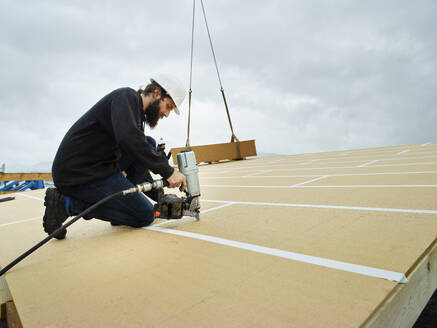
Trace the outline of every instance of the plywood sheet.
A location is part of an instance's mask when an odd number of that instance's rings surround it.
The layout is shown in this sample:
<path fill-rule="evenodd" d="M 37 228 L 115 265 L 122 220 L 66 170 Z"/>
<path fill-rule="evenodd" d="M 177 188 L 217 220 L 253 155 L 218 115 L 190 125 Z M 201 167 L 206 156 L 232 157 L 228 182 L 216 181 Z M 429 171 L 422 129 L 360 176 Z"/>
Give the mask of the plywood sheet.
<path fill-rule="evenodd" d="M 323 188 L 281 189 L 280 193 L 272 193 L 270 189 L 262 188 L 244 188 L 244 192 L 240 187 L 201 187 L 203 199 L 235 201 L 258 202 L 278 203 L 307 204 L 372 207 L 385 208 L 412 209 L 437 210 L 436 193 L 435 188 L 401 188 L 397 189 L 391 188 L 337 188 L 329 189 Z"/>
<path fill-rule="evenodd" d="M 38 191 L 36 194 L 34 191 L 34 197 L 38 197 L 39 199 L 26 198 L 21 196 L 17 193 L 14 195 L 15 199 L 7 202 L 0 203 L 0 225 L 9 223 L 21 220 L 32 218 L 42 217 L 44 213 L 44 207 L 40 205 L 44 196 L 40 194 L 46 191 Z"/>
<path fill-rule="evenodd" d="M 315 209 L 241 205 L 236 204 L 208 214 L 198 224 L 187 224 L 183 222 L 170 222 L 162 226 L 176 229 L 250 243 L 325 258 L 400 272 L 406 272 L 417 257 L 418 252 L 422 253 L 426 249 L 425 245 L 431 244 L 437 235 L 436 216 L 425 214 L 378 212 L 363 213 L 351 210 Z M 387 236 L 389 229 L 392 233 Z"/>
<path fill-rule="evenodd" d="M 396 286 L 393 282 L 313 266 L 185 238 L 180 238 L 156 232 L 137 229 L 113 228 L 102 222 L 82 222 L 70 229 L 68 239 L 50 243 L 6 275 L 24 326 L 41 327 L 52 325 L 63 327 L 75 327 L 116 326 L 122 322 L 131 327 L 156 326 L 160 327 L 203 326 L 207 325 L 248 327 L 271 325 L 284 327 L 293 324 L 315 328 L 322 319 L 329 326 L 357 325 L 364 320 L 367 314 L 384 296 L 385 292 Z M 0 236 L 12 233 L 25 240 L 28 247 L 35 236 L 41 236 L 39 225 L 34 221 L 18 232 L 17 225 L 8 227 Z M 14 250 L 7 249 L 11 256 Z M 345 311 L 352 307 L 355 311 Z"/>
<path fill-rule="evenodd" d="M 6 280 L 24 327 L 108 327 L 124 325 L 131 327 L 153 326 L 158 327 L 228 326 L 235 327 L 321 327 L 356 327 L 365 322 L 377 322 L 368 318 L 378 313 L 389 296 L 404 304 L 397 282 L 257 252 L 256 245 L 278 250 L 404 273 L 415 272 L 414 268 L 437 236 L 437 191 L 435 187 L 419 188 L 412 185 L 435 184 L 437 165 L 426 163 L 430 158 L 408 158 L 409 163 L 393 161 L 395 154 L 409 148 L 404 155 L 416 153 L 425 156 L 437 155 L 437 142 L 424 145 L 412 145 L 264 158 L 200 166 L 202 215 L 199 223 L 188 217 L 175 222 L 154 221 L 162 231 L 111 226 L 108 222 L 82 220 L 69 227 L 66 240 L 49 242 L 6 274 Z M 4 265 L 45 237 L 42 227 L 44 191 L 30 191 L 16 196 L 15 201 L 0 203 L 0 267 Z M 209 240 L 215 237 L 252 245 L 252 250 L 230 245 L 220 245 Z M 357 185 L 391 185 L 397 183 L 405 187 L 382 187 L 361 188 Z M 379 161 L 360 167 L 362 163 L 385 159 L 393 162 L 378 166 Z M 169 231 L 193 234 L 184 236 L 165 233 Z M 364 175 L 385 172 L 397 175 Z M 340 175 L 313 180 L 328 174 Z M 392 308 L 386 318 L 397 314 Z M 292 204 L 285 208 L 274 204 Z M 293 205 L 316 205 L 312 207 L 301 207 Z"/>
<path fill-rule="evenodd" d="M 222 167 L 221 170 L 210 171 L 218 173 L 225 171 L 226 176 L 241 177 L 251 174 L 255 174 L 265 176 L 278 176 L 283 177 L 301 175 L 315 175 L 346 174 L 377 173 L 389 173 L 393 172 L 397 173 L 408 172 L 424 172 L 431 171 L 436 174 L 437 170 L 437 164 L 430 165 L 426 166 L 419 163 L 411 166 L 397 166 L 393 167 L 379 166 L 367 166 L 365 167 L 347 166 L 335 168 L 309 168 L 304 166 L 300 167 L 291 167 L 283 168 L 288 164 L 276 165 L 265 165 L 258 167 L 239 168 L 233 169 Z"/>
<path fill-rule="evenodd" d="M 437 185 L 437 172 L 432 174 L 426 173 L 413 174 L 409 174 L 377 175 L 368 175 L 346 176 L 337 176 L 329 177 L 307 184 L 315 186 L 318 185 L 364 185 L 390 185 L 394 186 L 399 185 Z"/>
<path fill-rule="evenodd" d="M 254 178 L 246 177 L 243 181 L 239 178 L 226 177 L 226 179 L 214 177 L 210 178 L 201 176 L 201 180 L 202 186 L 218 185 L 220 186 L 225 185 L 231 185 L 248 186 L 246 187 L 255 186 L 261 186 L 272 187 L 281 186 L 285 187 L 299 184 L 309 180 L 309 177 L 297 177 L 275 178 Z"/>

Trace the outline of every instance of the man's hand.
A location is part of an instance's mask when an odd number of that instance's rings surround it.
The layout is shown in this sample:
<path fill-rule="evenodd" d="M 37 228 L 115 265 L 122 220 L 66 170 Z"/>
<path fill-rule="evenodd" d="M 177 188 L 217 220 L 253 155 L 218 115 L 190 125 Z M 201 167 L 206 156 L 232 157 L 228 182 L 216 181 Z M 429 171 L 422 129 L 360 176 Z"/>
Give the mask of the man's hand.
<path fill-rule="evenodd" d="M 181 186 L 180 190 L 183 191 L 185 191 L 186 187 L 186 179 L 185 175 L 181 173 L 176 169 L 175 169 L 173 173 L 167 180 L 170 188 L 176 188 L 180 186 Z"/>

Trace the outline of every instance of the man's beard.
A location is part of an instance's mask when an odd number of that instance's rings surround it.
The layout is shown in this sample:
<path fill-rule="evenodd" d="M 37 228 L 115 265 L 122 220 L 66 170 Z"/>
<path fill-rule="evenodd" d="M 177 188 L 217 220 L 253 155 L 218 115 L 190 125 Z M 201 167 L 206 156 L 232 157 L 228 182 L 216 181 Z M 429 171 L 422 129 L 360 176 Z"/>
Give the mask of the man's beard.
<path fill-rule="evenodd" d="M 146 123 L 152 128 L 154 128 L 157 124 L 160 118 L 160 109 L 159 104 L 161 99 L 157 99 L 149 104 L 146 110 Z"/>

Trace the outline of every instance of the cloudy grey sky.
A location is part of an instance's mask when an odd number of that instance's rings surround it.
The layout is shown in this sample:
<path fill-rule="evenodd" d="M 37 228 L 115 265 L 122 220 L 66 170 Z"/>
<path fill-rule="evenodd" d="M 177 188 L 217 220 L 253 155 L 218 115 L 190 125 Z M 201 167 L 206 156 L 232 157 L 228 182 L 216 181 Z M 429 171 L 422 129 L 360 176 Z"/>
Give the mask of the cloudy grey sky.
<path fill-rule="evenodd" d="M 240 140 L 255 139 L 258 152 L 289 154 L 437 141 L 437 42 L 437 2 L 393 0 L 377 1 L 257 1 L 204 0 L 219 67 L 236 135 Z M 38 163 L 51 161 L 62 138 L 70 126 L 100 98 L 115 88 L 126 86 L 137 88 L 155 73 L 171 73 L 179 77 L 188 89 L 189 77 L 192 7 L 192 0 L 146 1 L 72 1 L 54 0 L 26 1 L 0 0 L 0 162 L 6 162 L 7 171 L 34 167 Z M 231 136 L 201 12 L 200 1 L 196 1 L 191 145 L 228 142 Z M 188 101 L 185 101 L 180 117 L 170 116 L 149 133 L 155 138 L 164 137 L 168 146 L 184 146 L 186 139 Z"/>

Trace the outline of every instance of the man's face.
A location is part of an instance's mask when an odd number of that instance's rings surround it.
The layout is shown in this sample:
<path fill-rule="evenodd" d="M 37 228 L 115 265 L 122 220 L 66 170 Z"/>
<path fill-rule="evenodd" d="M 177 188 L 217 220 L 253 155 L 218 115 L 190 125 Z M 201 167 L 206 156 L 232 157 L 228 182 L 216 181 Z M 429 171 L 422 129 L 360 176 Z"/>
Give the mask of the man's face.
<path fill-rule="evenodd" d="M 171 98 L 167 97 L 166 96 L 163 100 L 162 98 L 159 104 L 160 108 L 159 113 L 160 119 L 164 118 L 169 116 L 171 111 L 173 111 L 176 106 Z"/>
<path fill-rule="evenodd" d="M 171 111 L 176 107 L 173 101 L 168 97 L 163 98 L 159 98 L 154 101 L 150 103 L 146 110 L 146 121 L 148 125 L 152 128 L 156 126 L 159 120 L 165 117 L 168 117 Z"/>

